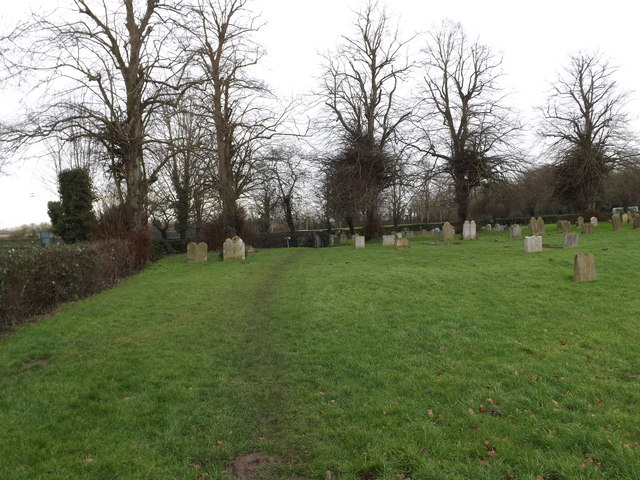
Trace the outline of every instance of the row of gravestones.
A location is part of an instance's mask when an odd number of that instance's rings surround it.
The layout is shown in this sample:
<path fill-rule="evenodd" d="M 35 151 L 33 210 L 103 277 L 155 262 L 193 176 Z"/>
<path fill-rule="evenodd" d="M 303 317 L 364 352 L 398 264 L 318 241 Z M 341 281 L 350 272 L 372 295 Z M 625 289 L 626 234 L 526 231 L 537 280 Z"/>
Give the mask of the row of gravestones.
<path fill-rule="evenodd" d="M 245 260 L 246 256 L 246 249 L 243 241 L 239 236 L 235 236 L 232 238 L 227 238 L 223 245 L 223 261 L 240 260 Z M 208 245 L 204 242 L 197 243 L 195 242 L 189 242 L 187 245 L 187 263 L 202 263 L 208 261 Z"/>
<path fill-rule="evenodd" d="M 574 282 L 596 281 L 596 277 L 595 258 L 593 254 L 589 253 L 580 253 L 575 255 L 574 262 L 574 269 L 573 278 Z M 542 236 L 537 235 L 535 236 L 528 236 L 524 237 L 524 253 L 530 253 L 543 252 Z M 563 248 L 577 248 L 579 243 L 579 235 L 575 232 L 564 233 Z"/>
<path fill-rule="evenodd" d="M 612 226 L 613 230 L 617 231 L 622 229 L 622 224 L 632 222 L 634 229 L 640 229 L 640 215 L 631 213 L 631 215 L 626 213 L 624 214 L 614 213 L 611 218 Z"/>

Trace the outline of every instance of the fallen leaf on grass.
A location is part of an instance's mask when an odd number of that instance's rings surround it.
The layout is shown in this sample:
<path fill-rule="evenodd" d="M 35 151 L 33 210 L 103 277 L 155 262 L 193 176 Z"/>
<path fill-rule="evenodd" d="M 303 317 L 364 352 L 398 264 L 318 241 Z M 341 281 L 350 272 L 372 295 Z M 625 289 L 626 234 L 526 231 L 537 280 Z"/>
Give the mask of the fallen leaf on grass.
<path fill-rule="evenodd" d="M 222 440 L 217 440 L 216 443 L 216 445 L 223 445 L 225 442 Z"/>
<path fill-rule="evenodd" d="M 427 415 L 431 416 L 435 415 L 434 414 L 433 410 L 429 409 L 428 411 L 427 409 Z"/>

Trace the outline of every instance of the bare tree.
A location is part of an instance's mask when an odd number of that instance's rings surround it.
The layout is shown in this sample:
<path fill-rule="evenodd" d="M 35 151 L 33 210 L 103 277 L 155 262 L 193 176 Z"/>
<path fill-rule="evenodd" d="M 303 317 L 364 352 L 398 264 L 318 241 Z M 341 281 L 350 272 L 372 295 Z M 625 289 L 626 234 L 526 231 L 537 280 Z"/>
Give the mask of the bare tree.
<path fill-rule="evenodd" d="M 254 164 L 256 160 L 256 152 L 264 142 L 274 136 L 283 119 L 283 113 L 274 113 L 274 105 L 268 103 L 273 97 L 265 84 L 251 76 L 251 70 L 263 57 L 265 52 L 253 37 L 261 26 L 260 19 L 248 9 L 248 0 L 198 0 L 184 26 L 191 33 L 190 40 L 194 50 L 194 63 L 205 100 L 204 105 L 212 122 L 217 173 L 217 186 L 222 206 L 222 213 L 225 235 L 232 236 L 238 229 L 238 201 L 251 187 L 255 179 Z"/>
<path fill-rule="evenodd" d="M 511 135 L 519 129 L 518 123 L 504 103 L 504 98 L 497 83 L 501 75 L 501 59 L 495 57 L 489 48 L 478 41 L 470 41 L 459 23 L 444 22 L 439 29 L 429 35 L 427 44 L 423 51 L 423 114 L 419 125 L 423 135 L 421 151 L 435 159 L 438 165 L 438 172 L 445 175 L 453 184 L 457 207 L 458 221 L 462 222 L 470 217 L 470 198 L 472 190 L 506 174 L 517 166 Z"/>
<path fill-rule="evenodd" d="M 391 153 L 390 144 L 398 138 L 400 127 L 410 118 L 411 110 L 401 108 L 398 89 L 412 66 L 403 57 L 407 42 L 400 39 L 385 10 L 376 2 L 370 2 L 355 16 L 353 36 L 342 36 L 342 43 L 335 52 L 326 55 L 321 96 L 329 112 L 330 120 L 333 124 L 331 141 L 340 147 L 326 164 L 327 188 L 332 192 L 333 202 L 339 201 L 341 205 L 336 205 L 347 218 L 352 217 L 355 211 L 364 211 L 366 216 L 365 235 L 369 237 L 380 234 L 379 207 L 381 192 L 390 185 L 394 175 L 394 163 L 390 159 Z"/>
<path fill-rule="evenodd" d="M 160 105 L 172 102 L 180 82 L 179 53 L 174 48 L 172 29 L 169 20 L 177 8 L 155 0 L 143 2 L 132 0 L 111 1 L 107 0 L 70 0 L 68 9 L 37 16 L 29 23 L 22 26 L 10 39 L 6 63 L 10 74 L 34 81 L 33 90 L 43 93 L 40 102 L 31 105 L 23 122 L 9 126 L 2 131 L 2 139 L 7 147 L 14 150 L 45 137 L 57 137 L 66 143 L 85 138 L 99 142 L 108 156 L 114 178 L 122 179 L 124 201 L 130 214 L 129 223 L 132 231 L 145 231 L 147 223 L 146 201 L 149 186 L 155 179 L 158 165 L 152 166 L 145 161 L 145 152 L 150 143 L 158 140 L 149 136 L 148 126 Z"/>
<path fill-rule="evenodd" d="M 628 116 L 625 109 L 628 93 L 620 91 L 614 78 L 616 71 L 610 62 L 597 53 L 570 55 L 568 64 L 559 75 L 551 90 L 546 106 L 541 109 L 543 118 L 539 134 L 550 141 L 554 156 L 558 180 L 556 192 L 563 200 L 575 203 L 589 213 L 595 213 L 604 180 L 616 165 L 633 155 L 631 147 L 632 137 L 628 130 Z"/>

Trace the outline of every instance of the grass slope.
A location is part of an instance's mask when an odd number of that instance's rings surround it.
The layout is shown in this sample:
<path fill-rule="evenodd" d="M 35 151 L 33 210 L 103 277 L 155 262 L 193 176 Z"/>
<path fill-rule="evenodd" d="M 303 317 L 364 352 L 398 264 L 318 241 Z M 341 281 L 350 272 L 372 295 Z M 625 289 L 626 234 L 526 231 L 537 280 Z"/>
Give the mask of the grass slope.
<path fill-rule="evenodd" d="M 262 251 L 242 263 L 186 264 L 184 255 L 166 259 L 108 292 L 65 307 L 40 323 L 21 328 L 0 342 L 0 479 L 226 479 L 234 459 L 249 452 L 259 452 L 272 461 L 261 469 L 260 478 L 421 479 L 640 479 L 640 396 L 639 311 L 640 231 L 611 232 L 605 223 L 594 236 L 582 236 L 579 250 L 547 249 L 537 254 L 523 254 L 521 240 L 510 241 L 503 233 L 485 233 L 476 241 L 447 246 L 424 245 L 433 239 L 413 239 L 411 250 L 397 251 L 374 242 L 361 251 L 346 247 L 317 250 L 298 249 Z M 579 251 L 596 254 L 597 282 L 576 284 L 571 281 L 574 254 Z M 561 245 L 561 235 L 546 235 L 544 242 Z"/>

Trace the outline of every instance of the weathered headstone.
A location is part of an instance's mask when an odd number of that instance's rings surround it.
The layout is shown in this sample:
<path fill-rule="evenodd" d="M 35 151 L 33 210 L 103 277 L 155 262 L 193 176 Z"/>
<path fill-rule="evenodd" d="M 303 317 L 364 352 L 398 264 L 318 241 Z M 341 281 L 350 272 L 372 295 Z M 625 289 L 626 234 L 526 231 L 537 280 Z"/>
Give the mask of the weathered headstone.
<path fill-rule="evenodd" d="M 445 222 L 443 225 L 442 229 L 443 237 L 443 241 L 448 242 L 450 242 L 454 240 L 455 236 L 455 228 L 449 222 Z"/>
<path fill-rule="evenodd" d="M 579 234 L 576 232 L 569 232 L 564 234 L 563 241 L 563 248 L 577 248 L 579 244 Z"/>
<path fill-rule="evenodd" d="M 576 282 L 595 281 L 596 279 L 595 259 L 592 253 L 588 253 L 584 254 L 576 254 L 574 261 L 574 270 L 573 281 Z"/>
<path fill-rule="evenodd" d="M 393 235 L 383 235 L 382 238 L 382 246 L 394 246 L 396 237 Z"/>
<path fill-rule="evenodd" d="M 496 223 L 494 227 L 495 230 L 498 231 L 502 231 L 504 230 L 503 226 L 499 223 Z"/>
<path fill-rule="evenodd" d="M 194 242 L 189 242 L 187 245 L 187 263 L 200 263 L 207 262 L 208 258 L 208 253 L 207 255 L 208 248 L 207 244 L 203 242 L 198 243 Z"/>
<path fill-rule="evenodd" d="M 570 230 L 570 222 L 566 220 L 559 220 L 557 223 L 557 228 L 558 232 L 560 232 L 564 234 L 568 233 Z"/>
<path fill-rule="evenodd" d="M 416 237 L 415 236 L 415 232 L 413 231 L 408 231 L 405 233 L 405 237 L 410 238 Z"/>
<path fill-rule="evenodd" d="M 627 213 L 623 213 L 621 216 L 621 219 L 622 223 L 629 223 L 629 215 Z"/>
<path fill-rule="evenodd" d="M 409 238 L 396 238 L 395 243 L 395 248 L 396 250 L 410 248 L 410 243 L 408 239 Z"/>
<path fill-rule="evenodd" d="M 486 225 L 485 228 L 486 231 L 492 231 L 492 226 L 490 223 Z"/>
<path fill-rule="evenodd" d="M 593 216 L 590 219 L 590 223 L 595 227 L 599 226 L 598 225 L 598 221 L 597 217 Z"/>
<path fill-rule="evenodd" d="M 542 252 L 542 237 L 537 235 L 535 236 L 524 236 L 524 253 L 531 253 Z"/>
<path fill-rule="evenodd" d="M 536 217 L 531 217 L 529 221 L 529 226 L 531 235 L 534 236 L 538 234 L 537 228 L 538 228 L 537 222 L 535 218 Z"/>
<path fill-rule="evenodd" d="M 594 226 L 589 222 L 582 224 L 582 234 L 585 235 L 589 235 L 594 233 Z"/>
<path fill-rule="evenodd" d="M 639 229 L 640 227 L 640 215 L 635 215 L 634 217 L 633 224 L 633 228 L 635 229 Z"/>
<path fill-rule="evenodd" d="M 472 221 L 471 219 L 469 232 L 470 236 L 470 240 L 474 240 L 477 239 L 477 228 L 476 223 L 473 219 Z"/>
<path fill-rule="evenodd" d="M 522 236 L 522 229 L 521 225 L 517 224 L 512 224 L 509 230 L 511 239 L 512 238 L 517 238 Z"/>
<path fill-rule="evenodd" d="M 396 234 L 396 238 L 402 238 L 403 236 L 403 232 L 397 232 Z"/>
<path fill-rule="evenodd" d="M 579 216 L 576 221 L 576 227 L 579 229 L 581 229 L 584 224 L 584 218 L 583 216 Z"/>
<path fill-rule="evenodd" d="M 237 236 L 232 237 L 234 238 L 227 238 L 223 245 L 223 261 L 241 260 L 245 260 L 246 253 L 245 249 L 245 245 L 242 239 Z"/>
<path fill-rule="evenodd" d="M 622 229 L 622 219 L 620 214 L 615 212 L 612 216 L 611 220 L 613 231 L 617 231 Z"/>
<path fill-rule="evenodd" d="M 540 217 L 538 217 L 536 221 L 537 223 L 537 227 L 538 235 L 542 235 L 545 234 L 545 225 L 544 220 Z"/>
<path fill-rule="evenodd" d="M 354 244 L 354 248 L 356 249 L 360 249 L 365 248 L 365 237 L 360 235 L 355 235 L 353 236 Z"/>
<path fill-rule="evenodd" d="M 471 224 L 472 223 L 467 220 L 465 220 L 463 224 L 462 235 L 462 239 L 465 240 L 469 240 L 473 239 L 471 231 L 472 227 L 471 228 Z M 475 221 L 474 223 L 474 228 L 475 226 Z"/>

